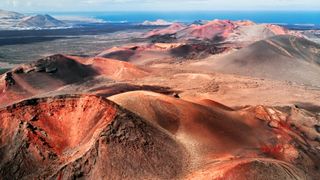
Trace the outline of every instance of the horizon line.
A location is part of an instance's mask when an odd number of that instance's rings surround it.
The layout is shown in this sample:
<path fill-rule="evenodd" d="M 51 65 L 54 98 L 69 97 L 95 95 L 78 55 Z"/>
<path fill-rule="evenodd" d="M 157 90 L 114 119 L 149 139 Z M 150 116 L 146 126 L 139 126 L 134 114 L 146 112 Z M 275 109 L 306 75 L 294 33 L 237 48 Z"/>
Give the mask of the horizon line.
<path fill-rule="evenodd" d="M 65 10 L 60 11 L 42 10 L 28 11 L 10 10 L 7 11 L 25 12 L 27 13 L 40 12 L 48 12 L 55 13 L 74 12 L 85 12 L 83 13 L 90 12 L 100 13 L 107 12 L 115 12 L 113 13 L 120 12 L 130 12 L 134 13 L 153 12 L 267 12 L 265 11 L 270 12 L 319 12 L 320 14 L 320 8 L 319 10 L 313 9 L 303 9 L 305 10 L 299 9 L 255 9 L 257 10 L 249 9 L 243 9 L 239 10 L 233 9 L 219 9 L 217 10 L 88 10 L 69 10 L 71 11 Z M 1 11 L 1 7 L 0 9 Z"/>

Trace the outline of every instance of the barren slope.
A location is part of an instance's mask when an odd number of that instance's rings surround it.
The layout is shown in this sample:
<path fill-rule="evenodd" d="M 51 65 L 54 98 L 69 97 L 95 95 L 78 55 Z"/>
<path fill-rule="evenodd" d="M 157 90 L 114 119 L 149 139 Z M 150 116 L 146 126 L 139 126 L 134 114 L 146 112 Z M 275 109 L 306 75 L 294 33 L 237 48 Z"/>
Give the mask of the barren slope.
<path fill-rule="evenodd" d="M 217 71 L 225 73 L 244 75 L 254 77 L 267 78 L 276 80 L 297 82 L 302 84 L 320 86 L 320 46 L 313 42 L 307 40 L 303 38 L 299 38 L 294 36 L 276 36 L 269 39 L 260 41 L 253 44 L 229 55 L 209 60 L 205 63 L 199 63 L 201 68 L 202 67 L 207 70 Z"/>
<path fill-rule="evenodd" d="M 27 17 L 21 20 L 17 25 L 19 27 L 30 28 L 54 28 L 65 27 L 68 25 L 63 22 L 56 19 L 49 15 L 35 15 L 37 16 L 33 16 Z"/>
<path fill-rule="evenodd" d="M 134 46 L 125 47 L 115 47 L 106 50 L 100 53 L 97 57 L 111 58 L 132 63 L 136 65 L 144 65 L 142 66 L 149 65 L 159 63 L 166 63 L 175 62 L 183 60 L 194 59 L 202 59 L 214 54 L 218 54 L 224 52 L 228 50 L 228 48 L 217 46 L 213 44 L 204 42 L 200 42 L 196 43 L 191 43 L 187 44 L 183 43 L 158 43 L 142 44 Z"/>
<path fill-rule="evenodd" d="M 211 41 L 215 43 L 226 42 L 231 43 L 235 43 L 241 46 L 244 46 L 256 41 L 278 35 L 289 35 L 302 36 L 300 33 L 294 32 L 287 29 L 283 27 L 277 25 L 267 24 L 256 24 L 250 21 L 239 21 L 221 20 L 215 19 L 217 20 L 209 21 L 203 24 L 192 24 L 187 26 L 183 26 L 178 24 L 174 24 L 169 27 L 161 29 L 154 30 L 148 33 L 146 37 L 156 42 L 169 42 L 171 41 L 182 42 L 198 40 L 205 41 Z"/>
<path fill-rule="evenodd" d="M 301 109 L 287 107 L 278 109 L 270 107 L 257 106 L 234 110 L 223 105 L 209 100 L 198 101 L 194 103 L 163 95 L 144 91 L 136 91 L 113 96 L 109 98 L 129 111 L 101 97 L 84 95 L 68 95 L 28 100 L 0 109 L 0 163 L 0 174 L 3 179 L 19 178 L 26 179 L 63 179 L 78 178 L 95 179 L 99 178 L 118 179 L 204 179 L 209 177 L 213 179 L 243 179 L 247 178 L 268 179 L 311 179 L 320 175 L 318 171 L 319 153 L 319 119 L 315 114 Z"/>
<path fill-rule="evenodd" d="M 301 179 L 315 177 L 319 177 L 320 173 L 316 170 L 319 157 L 318 150 L 315 148 L 320 145 L 317 139 L 320 133 L 316 131 L 314 124 L 320 123 L 315 117 L 302 110 L 292 109 L 287 112 L 281 111 L 274 108 L 259 106 L 235 111 L 220 104 L 209 100 L 195 103 L 185 101 L 175 98 L 149 92 L 138 91 L 126 93 L 110 97 L 111 100 L 130 110 L 135 113 L 171 134 L 180 142 L 184 145 L 190 154 L 190 166 L 192 170 L 187 177 L 197 179 L 204 179 L 210 177 L 213 179 L 242 179 L 255 177 L 259 179 Z M 301 133 L 307 134 L 305 140 L 301 135 Z M 303 124 L 307 119 L 309 119 L 308 124 Z M 140 103 L 135 103 L 138 99 Z"/>
<path fill-rule="evenodd" d="M 94 96 L 75 96 L 68 95 L 49 98 L 31 99 L 0 110 L 0 176 L 4 179 L 69 179 L 80 178 L 95 179 L 99 178 L 118 179 L 167 179 L 178 178 L 183 172 L 185 166 L 184 149 L 173 138 L 136 115 L 102 98 Z"/>
<path fill-rule="evenodd" d="M 70 84 L 81 84 L 89 81 L 99 76 L 103 76 L 109 79 L 109 83 L 112 80 L 129 80 L 146 76 L 149 73 L 128 63 L 104 58 L 90 58 L 70 57 L 62 55 L 55 55 L 37 61 L 33 63 L 20 66 L 2 75 L 0 82 L 0 107 L 15 101 L 49 92 Z"/>

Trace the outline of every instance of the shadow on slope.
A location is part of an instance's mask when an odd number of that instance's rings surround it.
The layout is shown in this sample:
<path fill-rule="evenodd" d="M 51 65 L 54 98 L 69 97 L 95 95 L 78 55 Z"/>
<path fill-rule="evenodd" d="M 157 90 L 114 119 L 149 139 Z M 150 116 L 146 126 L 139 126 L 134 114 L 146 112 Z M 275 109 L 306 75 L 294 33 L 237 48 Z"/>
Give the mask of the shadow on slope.
<path fill-rule="evenodd" d="M 262 78 L 266 78 L 283 81 L 290 81 L 302 84 L 320 86 L 320 45 L 305 39 L 292 36 L 276 36 L 271 38 L 257 42 L 251 45 L 229 55 L 210 60 L 203 66 L 201 68 L 212 71 L 217 71 L 221 72 Z"/>

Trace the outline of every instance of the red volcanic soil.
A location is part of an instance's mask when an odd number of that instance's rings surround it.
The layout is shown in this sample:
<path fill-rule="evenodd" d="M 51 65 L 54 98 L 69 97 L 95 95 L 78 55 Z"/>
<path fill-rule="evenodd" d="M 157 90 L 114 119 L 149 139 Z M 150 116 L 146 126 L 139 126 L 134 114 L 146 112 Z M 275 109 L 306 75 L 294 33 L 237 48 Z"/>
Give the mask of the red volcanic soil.
<path fill-rule="evenodd" d="M 157 60 L 166 59 L 170 59 L 171 57 L 170 50 L 177 48 L 185 44 L 177 43 L 155 43 L 153 44 L 141 44 L 134 46 L 113 47 L 113 48 L 105 50 L 98 55 L 96 56 L 99 57 L 110 58 L 133 63 L 139 65 L 145 65 L 149 63 L 153 63 L 157 61 Z"/>
<path fill-rule="evenodd" d="M 16 101 L 17 100 L 46 92 L 56 89 L 67 84 L 79 82 L 83 81 L 86 78 L 96 76 L 97 72 L 93 69 L 88 66 L 81 64 L 74 60 L 61 55 L 55 55 L 38 61 L 31 64 L 25 65 L 20 66 L 9 72 L 3 75 L 1 79 L 1 90 L 0 99 L 1 105 Z"/>
<path fill-rule="evenodd" d="M 36 99 L 31 99 L 0 110 L 0 148 L 0 176 L 4 179 L 75 179 L 79 178 L 96 179 L 176 179 L 182 174 L 186 164 L 184 158 L 185 150 L 172 137 L 136 115 L 103 98 L 92 96 L 76 96 L 69 95 L 50 98 Z"/>
<path fill-rule="evenodd" d="M 276 35 L 287 35 L 289 31 L 283 27 L 275 25 L 269 24 L 267 24 L 266 27 Z"/>
<path fill-rule="evenodd" d="M 197 25 L 193 24 L 189 26 L 184 26 L 180 24 L 174 24 L 169 27 L 162 29 L 158 30 L 154 30 L 148 33 L 146 36 L 147 37 L 159 36 L 164 35 L 175 34 L 178 39 L 188 39 L 192 38 L 199 39 L 204 39 L 202 40 L 209 39 L 218 38 L 225 39 L 231 33 L 232 33 L 236 26 L 232 21 L 226 20 L 213 20 L 215 21 L 211 21 L 206 24 L 202 25 Z"/>
<path fill-rule="evenodd" d="M 149 32 L 145 35 L 145 37 L 149 37 L 163 35 L 171 34 L 175 34 L 179 31 L 185 28 L 186 28 L 186 26 L 182 24 L 176 23 L 175 23 L 171 25 L 170 26 L 163 29 L 159 29 L 153 30 Z"/>
<path fill-rule="evenodd" d="M 287 35 L 285 34 L 299 35 L 298 33 L 294 33 L 280 26 L 268 24 L 256 24 L 250 21 L 213 20 L 203 25 L 198 25 L 194 24 L 187 26 L 179 24 L 174 24 L 163 29 L 157 29 L 150 32 L 145 37 L 152 42 L 148 44 L 144 43 L 131 45 L 127 45 L 120 47 L 114 47 L 106 50 L 97 55 L 99 57 L 110 58 L 133 63 L 137 65 L 149 65 L 155 63 L 171 62 L 177 59 L 200 59 L 205 58 L 211 55 L 223 53 L 233 48 L 240 48 L 256 41 L 278 35 Z"/>
<path fill-rule="evenodd" d="M 109 98 L 117 104 L 98 96 L 86 95 L 65 95 L 48 98 L 31 99 L 0 109 L 0 176 L 5 179 L 18 179 L 22 178 L 31 179 L 72 179 L 76 178 L 95 179 L 99 178 L 118 179 L 207 179 L 244 179 L 254 177 L 273 179 L 305 179 L 320 176 L 317 165 L 320 159 L 318 151 L 316 147 L 319 143 L 316 137 L 320 136 L 311 120 L 310 112 L 293 108 L 285 108 L 281 110 L 270 107 L 258 106 L 236 110 L 209 100 L 190 102 L 181 99 L 144 91 L 137 91 L 116 95 Z M 301 123 L 309 119 L 308 125 Z"/>
<path fill-rule="evenodd" d="M 22 65 L 0 76 L 0 179 L 179 179 L 316 179 L 320 178 L 320 118 L 317 100 L 320 90 L 315 87 L 295 84 L 290 81 L 312 85 L 319 84 L 319 45 L 297 36 L 289 36 L 292 32 L 276 25 L 256 24 L 250 21 L 237 21 L 215 20 L 203 25 L 186 25 L 174 24 L 168 28 L 151 31 L 144 40 L 148 42 L 108 49 L 95 57 L 81 57 L 61 55 L 53 55 L 30 64 Z M 220 99 L 237 107 L 231 107 L 209 99 Z M 255 105 L 262 102 L 271 106 Z M 281 36 L 275 34 L 286 34 Z"/>
<path fill-rule="evenodd" d="M 196 103 L 184 101 L 180 99 L 149 92 L 139 91 L 135 92 L 130 92 L 109 97 L 109 99 L 137 114 L 168 133 L 174 136 L 180 143 L 184 145 L 190 154 L 190 165 L 194 171 L 188 175 L 188 178 L 195 179 L 208 177 L 212 177 L 212 179 L 227 178 L 245 179 L 250 171 L 251 177 L 268 177 L 268 179 L 278 179 L 278 177 L 289 178 L 304 178 L 310 175 L 318 178 L 320 174 L 315 169 L 320 156 L 313 154 L 317 151 L 314 146 L 310 149 L 302 144 L 311 144 L 315 143 L 315 129 L 306 126 L 301 127 L 301 119 L 293 117 L 295 113 L 286 113 L 273 108 L 259 106 L 242 109 L 236 111 L 221 104 L 208 100 L 204 100 Z M 302 138 L 300 134 L 301 131 L 309 132 L 314 135 L 306 139 Z M 276 173 L 270 174 L 269 168 Z M 303 163 L 303 168 L 299 169 L 301 164 L 298 163 Z M 310 152 L 305 154 L 306 148 Z M 295 126 L 295 130 L 290 128 Z M 297 114 L 303 114 L 303 111 Z M 206 172 L 209 176 L 204 175 Z M 300 145 L 304 146 L 302 149 Z"/>
<path fill-rule="evenodd" d="M 145 71 L 128 63 L 110 59 L 100 58 L 83 58 L 59 55 L 55 55 L 37 61 L 31 64 L 23 65 L 3 75 L 0 80 L 0 104 L 3 106 L 12 102 L 36 95 L 49 92 L 70 84 L 85 82 L 98 76 L 104 76 L 110 79 L 119 81 L 137 79 L 149 74 Z"/>
<path fill-rule="evenodd" d="M 143 69 L 139 68 L 132 64 L 125 62 L 112 59 L 104 58 L 100 57 L 88 58 L 86 59 L 69 56 L 69 57 L 77 59 L 77 61 L 83 64 L 88 65 L 96 71 L 99 75 L 103 75 L 106 76 L 111 79 L 121 81 L 130 80 L 147 76 L 149 73 Z"/>
<path fill-rule="evenodd" d="M 174 35 L 175 41 L 182 42 L 188 40 L 207 40 L 217 42 L 221 42 L 221 41 L 237 43 L 243 42 L 244 43 L 249 42 L 253 42 L 277 35 L 293 35 L 301 37 L 303 36 L 299 33 L 290 31 L 281 26 L 269 24 L 256 24 L 250 21 L 241 21 L 219 20 L 214 20 L 202 25 L 198 25 L 194 24 L 181 28 L 177 28 L 171 27 L 160 30 L 155 30 L 150 32 L 147 36 L 149 38 L 157 36 L 163 36 L 162 40 L 165 40 L 170 37 L 166 37 L 163 35 Z M 162 38 L 158 38 L 158 40 Z"/>
<path fill-rule="evenodd" d="M 143 47 L 139 46 L 126 46 L 122 47 L 114 47 L 106 50 L 102 52 L 98 55 L 96 56 L 101 57 L 116 59 L 124 61 L 129 61 L 130 58 L 135 55 L 136 51 L 138 51 Z"/>
<path fill-rule="evenodd" d="M 132 63 L 136 65 L 141 65 L 143 66 L 157 63 L 170 62 L 174 62 L 178 59 L 201 59 L 207 57 L 211 55 L 222 53 L 230 49 L 225 47 L 221 47 L 208 43 L 204 43 L 198 42 L 200 43 L 192 43 L 188 44 L 182 43 L 159 43 L 143 44 L 135 46 L 114 47 L 106 50 L 100 53 L 97 57 L 111 58 Z"/>
<path fill-rule="evenodd" d="M 210 21 L 209 23 L 202 25 L 192 25 L 188 28 L 182 31 L 180 31 L 178 36 L 185 37 L 189 36 L 198 39 L 208 39 L 210 40 L 216 38 L 222 39 L 222 40 L 227 38 L 234 30 L 236 26 L 235 25 L 234 23 L 228 20 L 213 20 L 215 21 Z"/>
<path fill-rule="evenodd" d="M 238 21 L 232 21 L 238 26 L 252 26 L 257 24 L 253 22 L 248 20 L 242 20 Z"/>

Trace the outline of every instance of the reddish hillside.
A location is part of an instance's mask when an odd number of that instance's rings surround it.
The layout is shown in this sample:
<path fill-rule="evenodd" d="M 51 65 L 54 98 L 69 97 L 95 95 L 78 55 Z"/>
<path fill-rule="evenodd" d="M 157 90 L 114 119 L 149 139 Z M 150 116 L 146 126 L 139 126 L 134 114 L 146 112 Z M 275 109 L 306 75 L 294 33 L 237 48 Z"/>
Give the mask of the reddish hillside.
<path fill-rule="evenodd" d="M 186 28 L 186 26 L 182 24 L 176 23 L 173 24 L 168 27 L 161 29 L 159 29 L 153 30 L 146 34 L 145 37 L 149 37 L 163 35 L 171 34 L 175 34 L 179 31 L 185 28 Z"/>
<path fill-rule="evenodd" d="M 206 24 L 202 25 L 192 25 L 190 26 L 186 29 L 182 31 L 178 32 L 177 37 L 180 38 L 184 38 L 191 37 L 197 39 L 209 39 L 207 40 L 216 39 L 225 39 L 233 32 L 236 27 L 234 23 L 228 20 L 213 20 L 215 21 L 211 21 Z"/>
<path fill-rule="evenodd" d="M 256 24 L 250 21 L 241 21 L 219 20 L 214 20 L 208 22 L 204 24 L 192 24 L 183 28 L 167 28 L 160 30 L 155 30 L 150 32 L 147 37 L 152 37 L 159 36 L 158 41 L 162 39 L 165 40 L 170 37 L 164 35 L 171 35 L 175 37 L 172 40 L 178 41 L 195 40 L 207 40 L 216 42 L 225 41 L 225 42 L 242 43 L 254 42 L 260 40 L 277 35 L 288 35 L 303 36 L 296 32 L 290 31 L 281 26 L 270 24 Z"/>
<path fill-rule="evenodd" d="M 100 53 L 97 57 L 111 58 L 132 63 L 136 65 L 147 65 L 155 63 L 168 62 L 173 62 L 178 59 L 201 59 L 209 56 L 215 54 L 219 54 L 229 49 L 225 47 L 220 47 L 213 44 L 202 42 L 197 43 L 188 43 L 190 44 L 182 43 L 160 43 L 142 44 L 135 46 L 131 46 L 115 47 L 106 50 Z"/>
<path fill-rule="evenodd" d="M 139 91 L 137 92 L 130 92 L 110 97 L 109 99 L 128 109 L 142 117 L 158 127 L 163 129 L 168 133 L 173 135 L 179 142 L 183 144 L 191 155 L 190 163 L 196 166 L 192 168 L 199 169 L 188 176 L 195 179 L 209 177 L 213 179 L 220 177 L 242 179 L 247 176 L 248 170 L 252 176 L 271 177 L 268 179 L 277 179 L 277 177 L 290 178 L 299 178 L 311 175 L 317 175 L 313 168 L 320 156 L 316 157 L 311 153 L 317 151 L 314 146 L 305 154 L 306 147 L 295 146 L 295 144 L 313 143 L 317 144 L 314 138 L 319 135 L 311 124 L 301 126 L 303 119 L 297 118 L 296 114 L 303 116 L 304 112 L 299 112 L 295 110 L 287 114 L 276 109 L 259 106 L 235 111 L 223 105 L 207 100 L 194 103 L 154 93 Z M 302 140 L 299 134 L 303 131 L 308 135 L 308 140 Z M 308 161 L 313 165 L 304 164 L 304 169 L 298 170 L 299 164 Z M 271 175 L 265 170 L 269 168 L 274 168 L 275 174 Z M 290 126 L 296 127 L 296 130 L 290 128 Z M 260 166 L 255 166 L 256 162 Z M 302 160 L 298 158 L 303 156 Z M 240 168 L 245 170 L 236 170 Z M 303 173 L 304 170 L 309 173 Z M 204 175 L 206 172 L 208 176 Z"/>
<path fill-rule="evenodd" d="M 320 108 L 318 100 L 320 96 L 320 45 L 303 38 L 280 26 L 264 24 L 256 24 L 250 21 L 215 20 L 210 22 L 197 21 L 190 25 L 173 24 L 172 26 L 152 31 L 145 37 L 131 40 L 140 43 L 132 45 L 128 44 L 106 50 L 95 57 L 82 57 L 62 55 L 53 55 L 29 64 L 22 65 L 0 76 L 0 180 L 23 179 L 129 179 L 197 179 L 240 179 L 266 179 L 271 180 L 286 179 L 320 179 Z M 233 106 L 233 108 L 210 99 L 215 99 Z M 116 43 L 118 44 L 129 42 L 127 38 Z"/>
<path fill-rule="evenodd" d="M 51 98 L 31 99 L 0 109 L 0 155 L 0 176 L 6 179 L 12 178 L 17 179 L 23 178 L 32 179 L 72 179 L 76 178 L 95 179 L 99 178 L 120 179 L 203 179 L 209 178 L 214 179 L 242 179 L 254 177 L 273 179 L 306 179 L 320 176 L 317 165 L 320 159 L 317 148 L 319 135 L 312 113 L 294 108 L 285 108 L 281 111 L 275 108 L 259 106 L 242 109 L 236 111 L 223 105 L 207 100 L 194 103 L 163 95 L 144 91 L 139 91 L 116 95 L 109 98 L 119 105 L 98 96 L 74 95 L 57 96 Z"/>
<path fill-rule="evenodd" d="M 80 84 L 85 82 L 98 76 L 104 76 L 110 79 L 121 81 L 144 77 L 149 73 L 128 63 L 109 59 L 99 58 L 83 58 L 59 55 L 55 55 L 36 61 L 36 62 L 18 67 L 13 70 L 8 72 L 3 75 L 0 81 L 0 104 L 3 106 L 12 102 L 26 98 L 55 90 L 66 85 L 77 83 Z"/>
<path fill-rule="evenodd" d="M 281 36 L 277 36 L 256 42 L 248 46 L 228 55 L 210 59 L 204 63 L 202 67 L 198 67 L 198 69 L 206 69 L 214 72 L 218 72 L 242 75 L 253 77 L 265 78 L 282 81 L 289 81 L 307 85 L 320 86 L 320 55 L 319 53 L 320 45 L 316 43 L 303 38 L 301 38 L 294 36 L 283 35 Z"/>
<path fill-rule="evenodd" d="M 71 56 L 68 57 L 73 58 L 82 64 L 90 66 L 93 69 L 100 75 L 106 76 L 111 79 L 119 81 L 130 80 L 144 77 L 150 74 L 146 71 L 142 69 L 135 66 L 136 65 L 130 64 L 130 63 L 112 59 L 100 57 L 88 58 L 82 58 Z"/>
<path fill-rule="evenodd" d="M 95 96 L 67 96 L 28 100 L 0 110 L 0 148 L 0 177 L 7 179 L 75 179 L 79 178 L 94 179 L 100 178 L 117 179 L 175 179 L 181 175 L 186 164 L 184 160 L 184 149 L 168 135 L 129 111 L 123 109 L 111 102 Z"/>

